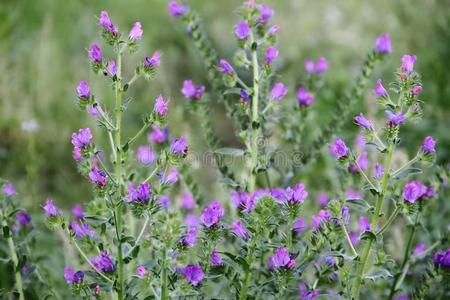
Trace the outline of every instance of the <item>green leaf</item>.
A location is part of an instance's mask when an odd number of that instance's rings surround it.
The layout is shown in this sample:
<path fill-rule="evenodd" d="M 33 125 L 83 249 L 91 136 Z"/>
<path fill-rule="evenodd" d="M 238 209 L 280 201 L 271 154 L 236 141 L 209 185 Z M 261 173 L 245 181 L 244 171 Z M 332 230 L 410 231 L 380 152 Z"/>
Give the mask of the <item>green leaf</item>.
<path fill-rule="evenodd" d="M 411 168 L 404 170 L 395 176 L 395 178 L 404 178 L 418 174 L 421 174 L 423 171 L 421 169 L 417 168 Z"/>
<path fill-rule="evenodd" d="M 376 235 L 371 231 L 367 231 L 363 232 L 360 236 L 360 240 L 367 240 L 365 239 L 370 240 L 368 239 L 375 241 L 376 239 Z"/>
<path fill-rule="evenodd" d="M 235 94 L 240 95 L 240 90 L 242 89 L 238 88 L 232 88 L 225 90 L 223 94 L 226 95 L 231 94 Z"/>
<path fill-rule="evenodd" d="M 238 156 L 242 156 L 244 155 L 244 151 L 242 149 L 234 148 L 218 148 L 220 149 L 216 149 L 215 152 L 216 153 L 223 155 Z"/>
<path fill-rule="evenodd" d="M 378 269 L 364 276 L 364 279 L 369 279 L 375 282 L 376 280 L 381 279 L 386 279 L 394 276 L 387 270 L 385 269 Z"/>

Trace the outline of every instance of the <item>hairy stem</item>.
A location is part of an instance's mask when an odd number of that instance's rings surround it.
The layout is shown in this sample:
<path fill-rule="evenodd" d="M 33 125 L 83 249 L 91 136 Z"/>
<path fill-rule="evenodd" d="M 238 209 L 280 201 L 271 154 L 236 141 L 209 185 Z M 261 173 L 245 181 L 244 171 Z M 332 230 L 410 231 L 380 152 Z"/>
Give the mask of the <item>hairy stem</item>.
<path fill-rule="evenodd" d="M 245 271 L 243 281 L 242 287 L 240 291 L 239 298 L 239 300 L 243 300 L 247 299 L 248 288 L 249 286 L 251 275 L 251 265 L 253 264 L 254 256 L 254 252 L 256 248 L 256 236 L 254 236 L 252 242 L 252 244 L 249 250 L 247 257 L 247 263 L 248 267 Z"/>
<path fill-rule="evenodd" d="M 347 229 L 345 225 L 344 220 L 340 219 L 340 223 L 342 230 L 343 231 L 349 246 L 351 250 L 353 256 L 356 257 L 358 256 L 358 254 L 354 247 L 349 235 Z"/>
<path fill-rule="evenodd" d="M 400 207 L 397 206 L 394 211 L 383 226 L 376 234 L 378 235 L 382 235 L 392 223 L 394 221 L 400 210 Z"/>
<path fill-rule="evenodd" d="M 163 252 L 163 260 L 161 274 L 161 299 L 164 300 L 168 299 L 167 290 L 167 265 L 166 267 L 167 261 L 166 257 L 167 255 L 167 247 L 168 246 L 164 245 Z"/>

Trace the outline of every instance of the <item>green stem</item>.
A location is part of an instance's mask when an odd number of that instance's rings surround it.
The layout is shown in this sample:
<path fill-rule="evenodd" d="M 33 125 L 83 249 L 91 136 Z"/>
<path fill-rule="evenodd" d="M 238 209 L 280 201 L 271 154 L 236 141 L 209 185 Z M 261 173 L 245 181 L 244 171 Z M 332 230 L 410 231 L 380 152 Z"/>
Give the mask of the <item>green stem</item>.
<path fill-rule="evenodd" d="M 254 236 L 252 240 L 252 244 L 249 250 L 247 257 L 247 263 L 248 267 L 245 271 L 244 276 L 243 283 L 242 287 L 240 291 L 239 300 L 243 300 L 247 299 L 248 287 L 250 282 L 251 274 L 251 265 L 253 264 L 254 256 L 254 252 L 256 248 L 256 236 Z"/>
<path fill-rule="evenodd" d="M 359 164 L 357 160 L 358 159 L 354 159 L 354 162 L 358 169 L 360 173 L 369 184 L 373 190 L 374 189 L 375 191 L 379 191 L 378 190 L 372 182 L 364 171 Z"/>
<path fill-rule="evenodd" d="M 411 255 L 411 250 L 415 231 L 419 222 L 420 216 L 420 212 L 417 212 L 416 216 L 415 221 L 411 229 L 408 239 L 407 246 L 406 246 L 400 270 L 401 270 L 401 273 L 397 274 L 391 287 L 390 294 L 388 299 L 391 300 L 395 294 L 395 293 L 397 289 L 402 283 L 404 279 L 409 268 L 408 266 L 408 262 Z"/>
<path fill-rule="evenodd" d="M 344 220 L 340 219 L 340 224 L 345 236 L 349 246 L 351 250 L 354 257 L 355 259 L 358 255 L 358 254 L 355 249 L 351 240 L 344 222 Z"/>
<path fill-rule="evenodd" d="M 124 299 L 124 268 L 122 244 L 121 240 L 122 224 L 122 208 L 120 204 L 122 196 L 122 164 L 121 149 L 119 149 L 119 153 L 116 149 L 115 171 L 116 181 L 118 185 L 117 196 L 117 202 L 115 206 L 115 227 L 117 238 L 118 270 L 117 268 L 118 276 L 118 286 L 117 288 L 118 300 Z M 122 113 L 122 94 L 121 81 L 122 61 L 121 48 L 118 46 L 117 57 L 117 80 L 115 86 L 116 107 L 115 110 L 116 121 L 115 132 L 115 145 L 120 148 L 121 146 L 121 135 Z"/>
<path fill-rule="evenodd" d="M 141 128 L 136 134 L 134 137 L 129 140 L 128 144 L 130 145 L 134 143 L 145 131 L 148 128 L 153 124 L 149 123 L 145 123 Z"/>
<path fill-rule="evenodd" d="M 371 228 L 372 232 L 375 229 L 378 223 L 383 202 L 390 176 L 390 171 L 392 160 L 393 153 L 395 149 L 395 144 L 391 143 L 387 151 L 387 155 L 384 168 L 385 172 L 383 178 L 381 187 L 381 191 L 379 192 L 374 213 L 372 217 Z M 353 286 L 352 293 L 352 299 L 357 299 L 359 296 L 361 283 L 364 273 L 365 268 L 370 251 L 374 239 L 369 239 L 365 245 L 362 253 L 360 262 L 358 267 L 357 272 Z"/>
<path fill-rule="evenodd" d="M 398 214 L 400 210 L 400 208 L 401 207 L 397 206 L 394 211 L 391 215 L 387 221 L 383 226 L 376 234 L 378 235 L 382 235 L 392 223 L 395 219 L 395 218 Z"/>
<path fill-rule="evenodd" d="M 249 179 L 249 186 L 248 191 L 251 192 L 255 189 L 256 179 L 255 169 L 257 165 L 258 145 L 258 126 L 259 128 L 258 119 L 258 113 L 259 91 L 259 69 L 257 47 L 254 47 L 255 42 L 254 39 L 253 34 L 251 34 L 252 59 L 253 73 L 253 84 L 252 107 L 252 135 L 251 156 L 251 161 Z"/>
<path fill-rule="evenodd" d="M 418 161 L 419 157 L 416 155 L 414 158 L 409 161 L 404 165 L 394 172 L 393 171 L 392 177 L 394 177 L 401 173 L 403 170 L 407 168 L 413 164 L 417 161 Z"/>
<path fill-rule="evenodd" d="M 161 285 L 161 299 L 164 300 L 168 299 L 167 292 L 167 265 L 166 267 L 167 262 L 166 255 L 167 257 L 167 252 L 166 245 L 164 245 L 163 254 L 163 260 L 162 269 L 161 274 L 162 272 L 161 278 L 162 276 Z"/>
<path fill-rule="evenodd" d="M 135 241 L 135 246 L 131 248 L 125 256 L 126 257 L 130 255 L 134 249 L 138 246 L 141 239 L 144 233 L 150 219 L 148 215 L 147 215 L 143 225 L 138 236 Z"/>

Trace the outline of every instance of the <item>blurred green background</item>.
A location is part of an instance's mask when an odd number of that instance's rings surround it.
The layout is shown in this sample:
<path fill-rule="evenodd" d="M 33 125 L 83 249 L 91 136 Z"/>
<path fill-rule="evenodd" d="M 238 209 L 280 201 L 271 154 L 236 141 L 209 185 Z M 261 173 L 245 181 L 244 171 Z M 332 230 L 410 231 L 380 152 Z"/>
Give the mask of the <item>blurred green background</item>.
<path fill-rule="evenodd" d="M 17 186 L 23 206 L 35 212 L 48 196 L 54 197 L 59 205 L 69 207 L 72 203 L 88 201 L 90 193 L 89 187 L 77 171 L 71 155 L 70 133 L 81 127 L 95 127 L 95 121 L 76 107 L 75 87 L 80 79 L 88 79 L 95 94 L 105 103 L 112 103 L 113 96 L 106 81 L 90 72 L 86 48 L 93 42 L 101 42 L 96 18 L 101 10 L 106 10 L 122 31 L 128 32 L 134 21 L 141 20 L 145 32 L 141 50 L 125 62 L 126 74 L 130 76 L 139 60 L 157 50 L 162 54 L 161 72 L 157 80 L 150 82 L 140 80 L 129 94 L 134 98 L 125 121 L 126 133 L 131 134 L 141 126 L 141 112 L 150 110 L 154 99 L 159 93 L 171 98 L 170 132 L 176 135 L 190 130 L 197 120 L 184 112 L 183 99 L 179 91 L 183 80 L 189 78 L 206 83 L 205 71 L 199 57 L 181 25 L 167 15 L 165 0 L 94 1 L 71 1 L 41 0 L 33 1 L 1 0 L 0 7 L 0 177 L 11 180 Z M 376 36 L 383 32 L 390 32 L 394 50 L 391 59 L 378 69 L 372 78 L 392 79 L 394 70 L 399 66 L 402 53 L 416 54 L 418 58 L 416 68 L 423 76 L 425 111 L 425 121 L 418 126 L 406 125 L 404 139 L 411 139 L 410 145 L 417 146 L 426 134 L 433 134 L 439 141 L 439 163 L 448 162 L 450 153 L 450 74 L 450 18 L 448 1 L 428 0 L 369 1 L 355 0 L 338 1 L 328 0 L 290 0 L 276 1 L 265 1 L 277 11 L 273 21 L 280 25 L 279 46 L 281 57 L 278 65 L 282 81 L 291 87 L 291 102 L 295 80 L 304 72 L 303 61 L 308 58 L 327 57 L 331 68 L 326 75 L 328 94 L 339 94 L 349 86 L 368 50 L 372 48 Z M 236 46 L 232 28 L 238 19 L 236 8 L 243 2 L 238 0 L 216 1 L 193 0 L 186 2 L 201 14 L 205 22 L 205 27 L 220 55 L 231 59 Z M 221 106 L 213 111 L 217 116 L 217 131 L 224 145 L 232 145 L 236 142 Z M 314 117 L 317 124 L 327 121 L 337 98 L 321 102 L 319 98 L 314 108 Z M 23 131 L 24 121 L 35 120 L 38 126 L 35 132 Z M 343 134 L 354 135 L 355 131 L 349 120 Z M 367 91 L 367 105 L 375 104 L 371 92 Z M 362 104 L 355 112 L 369 109 Z M 323 166 L 312 171 L 320 175 Z"/>

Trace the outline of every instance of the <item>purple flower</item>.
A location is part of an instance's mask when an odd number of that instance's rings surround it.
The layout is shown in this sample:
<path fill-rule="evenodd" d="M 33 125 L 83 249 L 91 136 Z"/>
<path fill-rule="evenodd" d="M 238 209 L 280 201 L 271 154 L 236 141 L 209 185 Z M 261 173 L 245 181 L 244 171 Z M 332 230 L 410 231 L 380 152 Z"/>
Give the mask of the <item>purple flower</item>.
<path fill-rule="evenodd" d="M 16 222 L 24 226 L 28 226 L 31 222 L 31 218 L 29 214 L 24 211 L 18 211 L 16 215 Z"/>
<path fill-rule="evenodd" d="M 165 102 L 161 94 L 156 98 L 154 106 L 154 110 L 158 115 L 162 117 L 166 116 L 168 109 L 168 102 L 170 101 Z"/>
<path fill-rule="evenodd" d="M 368 168 L 369 162 L 368 157 L 368 153 L 365 151 L 363 151 L 359 156 L 357 160 L 358 165 L 360 166 L 362 170 L 366 170 Z M 349 171 L 352 173 L 359 173 L 359 168 L 358 170 L 357 166 L 352 163 L 349 166 Z"/>
<path fill-rule="evenodd" d="M 58 208 L 54 205 L 54 203 L 52 199 L 47 199 L 45 204 L 43 208 L 46 215 L 50 217 L 58 216 L 60 212 Z"/>
<path fill-rule="evenodd" d="M 202 221 L 203 225 L 209 228 L 219 223 L 220 221 L 223 217 L 225 213 L 225 212 L 221 205 L 219 201 L 215 201 L 211 202 L 203 211 L 200 217 L 201 221 Z"/>
<path fill-rule="evenodd" d="M 197 286 L 204 278 L 204 273 L 202 269 L 199 265 L 194 264 L 190 264 L 183 268 L 178 268 L 178 272 L 183 276 L 184 276 L 186 280 L 194 286 Z"/>
<path fill-rule="evenodd" d="M 98 107 L 93 107 L 95 106 L 92 105 L 88 106 L 87 110 L 88 114 L 94 117 L 98 117 L 100 114 L 99 109 L 98 111 Z"/>
<path fill-rule="evenodd" d="M 114 60 L 110 60 L 107 65 L 107 72 L 112 76 L 116 75 L 117 73 L 117 66 L 115 61 Z"/>
<path fill-rule="evenodd" d="M 360 216 L 359 221 L 359 232 L 362 233 L 366 231 L 370 231 L 371 227 L 371 226 L 367 217 L 365 216 Z"/>
<path fill-rule="evenodd" d="M 305 106 L 307 107 L 313 104 L 315 99 L 315 97 L 308 92 L 307 89 L 303 88 L 299 88 L 296 93 L 298 102 L 301 106 Z"/>
<path fill-rule="evenodd" d="M 315 66 L 314 62 L 313 61 L 308 59 L 309 60 L 305 60 L 304 64 L 305 70 L 308 72 L 306 73 L 312 74 L 314 72 Z"/>
<path fill-rule="evenodd" d="M 91 230 L 88 224 L 86 223 L 82 223 L 80 224 L 77 220 L 76 222 L 75 220 L 70 223 L 70 228 L 74 234 L 76 238 L 82 238 L 86 236 L 91 237 L 91 238 L 95 236 L 95 231 Z"/>
<path fill-rule="evenodd" d="M 377 37 L 375 44 L 375 50 L 379 53 L 381 54 L 388 53 L 392 52 L 392 48 L 390 38 L 390 34 L 388 33 L 384 33 Z"/>
<path fill-rule="evenodd" d="M 146 277 L 147 273 L 147 271 L 145 267 L 143 266 L 138 266 L 136 269 L 136 274 L 140 279 L 141 277 L 141 279 Z"/>
<path fill-rule="evenodd" d="M 316 61 L 315 66 L 315 72 L 318 74 L 325 72 L 328 68 L 328 63 L 325 57 L 321 57 Z"/>
<path fill-rule="evenodd" d="M 166 127 L 162 129 L 161 129 L 155 125 L 152 125 L 152 130 L 148 137 L 149 140 L 159 144 L 163 143 L 168 140 L 169 135 L 168 128 Z"/>
<path fill-rule="evenodd" d="M 129 33 L 129 39 L 134 41 L 139 40 L 142 38 L 143 32 L 142 27 L 140 22 L 135 22 L 135 23 L 130 32 Z"/>
<path fill-rule="evenodd" d="M 313 215 L 311 218 L 311 227 L 312 231 L 316 231 L 322 224 L 326 222 L 330 219 L 331 215 L 327 210 L 320 210 L 318 215 Z"/>
<path fill-rule="evenodd" d="M 269 270 L 273 270 L 278 268 L 291 269 L 295 267 L 295 259 L 294 259 L 290 257 L 288 249 L 284 247 L 279 247 L 274 250 L 274 255 L 270 256 L 269 259 Z"/>
<path fill-rule="evenodd" d="M 75 204 L 72 208 L 71 210 L 73 215 L 76 217 L 74 218 L 80 219 L 84 218 L 84 211 L 81 205 L 79 204 Z"/>
<path fill-rule="evenodd" d="M 326 193 L 324 192 L 320 192 L 318 196 L 318 201 L 320 206 L 325 206 L 327 205 L 329 200 Z"/>
<path fill-rule="evenodd" d="M 161 208 L 168 209 L 170 205 L 170 197 L 167 195 L 163 195 L 158 198 L 157 203 Z"/>
<path fill-rule="evenodd" d="M 359 234 L 356 232 L 353 231 L 349 232 L 349 237 L 353 246 L 357 246 L 358 245 L 360 241 L 359 238 Z"/>
<path fill-rule="evenodd" d="M 183 135 L 178 139 L 174 139 L 171 143 L 170 147 L 170 151 L 175 154 L 178 154 L 187 155 L 188 150 L 187 139 L 185 135 Z"/>
<path fill-rule="evenodd" d="M 196 228 L 192 227 L 190 228 L 189 228 L 186 234 L 182 236 L 179 243 L 184 247 L 192 247 L 195 245 L 197 238 L 197 233 Z"/>
<path fill-rule="evenodd" d="M 136 153 L 137 159 L 141 164 L 145 165 L 149 165 L 153 163 L 156 159 L 156 155 L 155 153 L 150 146 L 146 145 L 142 145 L 144 146 L 139 146 Z"/>
<path fill-rule="evenodd" d="M 424 252 L 426 248 L 426 244 L 425 243 L 421 243 L 419 244 L 415 247 L 414 252 L 413 250 L 414 255 L 419 255 L 423 252 Z"/>
<path fill-rule="evenodd" d="M 158 175 L 160 178 L 163 184 L 170 185 L 178 181 L 179 174 L 177 168 L 175 168 L 175 167 L 171 169 L 165 178 L 163 173 L 159 173 Z"/>
<path fill-rule="evenodd" d="M 243 223 L 238 220 L 235 220 L 231 225 L 231 229 L 234 235 L 245 240 L 251 237 L 250 236 L 250 235 Z"/>
<path fill-rule="evenodd" d="M 220 59 L 219 64 L 219 66 L 217 68 L 218 71 L 222 73 L 229 74 L 227 75 L 231 75 L 235 72 L 234 71 L 231 65 L 224 59 Z"/>
<path fill-rule="evenodd" d="M 340 138 L 336 138 L 335 142 L 329 146 L 329 150 L 332 155 L 339 159 L 340 158 L 348 156 L 348 151 L 349 151 L 346 145 L 342 139 Z"/>
<path fill-rule="evenodd" d="M 389 119 L 389 125 L 392 126 L 398 126 L 404 123 L 405 119 L 405 118 L 404 114 L 400 111 L 395 114 L 391 111 L 389 110 L 384 111 Z"/>
<path fill-rule="evenodd" d="M 427 191 L 427 187 L 420 182 L 418 181 L 412 181 L 405 185 L 405 186 L 403 190 L 403 198 L 410 203 L 415 203 L 416 201 L 421 199 L 426 196 Z"/>
<path fill-rule="evenodd" d="M 341 211 L 341 218 L 345 221 L 343 222 L 347 225 L 349 223 L 350 219 L 350 214 L 349 207 L 345 206 L 344 206 Z"/>
<path fill-rule="evenodd" d="M 144 67 L 148 69 L 153 69 L 158 66 L 160 65 L 160 61 L 159 54 L 156 50 L 151 57 L 147 57 L 147 55 L 144 60 Z"/>
<path fill-rule="evenodd" d="M 243 40 L 247 39 L 247 38 L 250 34 L 251 30 L 249 25 L 247 21 L 239 21 L 235 27 L 235 35 L 236 35 L 238 39 Z"/>
<path fill-rule="evenodd" d="M 267 65 L 270 64 L 278 57 L 279 53 L 278 49 L 275 47 L 271 46 L 266 49 L 265 58 L 265 62 Z"/>
<path fill-rule="evenodd" d="M 213 266 L 221 266 L 223 265 L 223 261 L 221 257 L 215 249 L 213 249 L 210 256 L 210 264 Z"/>
<path fill-rule="evenodd" d="M 266 25 L 270 19 L 274 14 L 274 12 L 269 6 L 262 4 L 258 6 L 258 8 L 260 12 L 260 17 L 258 18 L 258 22 L 263 25 Z"/>
<path fill-rule="evenodd" d="M 434 256 L 434 261 L 435 265 L 445 268 L 450 268 L 450 249 L 445 250 L 447 251 L 437 251 Z"/>
<path fill-rule="evenodd" d="M 432 136 L 426 136 L 422 144 L 422 149 L 423 153 L 428 154 L 434 152 L 435 152 L 436 142 L 433 138 Z"/>
<path fill-rule="evenodd" d="M 3 187 L 2 192 L 5 196 L 10 197 L 15 195 L 16 193 L 16 191 L 13 185 L 14 184 L 7 182 L 9 183 L 5 183 Z"/>
<path fill-rule="evenodd" d="M 241 89 L 240 92 L 240 98 L 241 102 L 245 103 L 249 102 L 251 98 L 249 94 L 246 89 Z"/>
<path fill-rule="evenodd" d="M 269 28 L 269 29 L 267 33 L 269 36 L 273 36 L 274 35 L 278 32 L 280 28 L 279 25 L 275 25 L 277 24 L 273 25 Z"/>
<path fill-rule="evenodd" d="M 240 192 L 232 191 L 230 195 L 233 206 L 241 210 L 242 211 L 249 213 L 253 209 L 254 205 L 254 197 L 249 197 L 249 195 L 245 192 Z"/>
<path fill-rule="evenodd" d="M 416 61 L 417 57 L 414 55 L 408 55 L 404 54 L 402 58 L 402 71 L 408 74 L 412 72 L 414 68 L 414 65 Z"/>
<path fill-rule="evenodd" d="M 312 289 L 314 290 L 309 290 L 305 283 L 303 281 L 299 286 L 299 292 L 300 300 L 314 300 L 319 294 L 318 290 Z"/>
<path fill-rule="evenodd" d="M 97 62 L 101 62 L 102 60 L 102 53 L 100 48 L 98 44 L 93 44 L 89 47 L 88 54 L 89 58 L 92 62 L 96 63 Z"/>
<path fill-rule="evenodd" d="M 114 36 L 118 34 L 118 31 L 114 24 L 111 21 L 107 12 L 105 11 L 101 11 L 99 20 L 99 24 L 107 31 Z"/>
<path fill-rule="evenodd" d="M 361 200 L 363 197 L 362 193 L 351 188 L 349 188 L 345 193 L 346 200 Z"/>
<path fill-rule="evenodd" d="M 81 80 L 78 85 L 76 89 L 77 95 L 78 93 L 78 97 L 82 99 L 86 99 L 90 97 L 90 88 L 86 80 Z"/>
<path fill-rule="evenodd" d="M 83 156 L 83 155 L 80 148 L 76 147 L 74 147 L 72 154 L 73 154 L 73 159 L 76 161 L 80 161 Z"/>
<path fill-rule="evenodd" d="M 78 133 L 74 132 L 71 137 L 71 143 L 72 143 L 74 147 L 79 148 L 81 149 L 86 147 L 91 143 L 92 139 L 92 134 L 90 128 L 83 128 L 78 130 Z"/>
<path fill-rule="evenodd" d="M 402 294 L 404 295 L 399 295 L 394 297 L 393 300 L 409 300 L 411 299 L 407 296 L 409 295 Z"/>
<path fill-rule="evenodd" d="M 64 269 L 64 277 L 67 283 L 70 284 L 80 284 L 83 282 L 84 278 L 84 272 L 80 270 L 76 272 L 69 266 L 66 266 Z"/>
<path fill-rule="evenodd" d="M 373 123 L 365 118 L 363 114 L 364 113 L 360 113 L 360 114 L 354 117 L 354 119 L 353 119 L 355 124 L 363 128 L 368 130 L 372 130 L 373 128 Z"/>
<path fill-rule="evenodd" d="M 174 1 L 169 1 L 168 6 L 168 12 L 170 16 L 174 17 L 178 17 L 182 16 L 188 12 L 189 11 L 189 7 L 185 3 L 181 4 L 181 5 L 176 2 L 178 1 L 172 0 Z"/>
<path fill-rule="evenodd" d="M 131 202 L 141 204 L 147 203 L 150 199 L 152 194 L 151 188 L 152 188 L 150 184 L 146 183 L 144 183 L 140 184 L 136 189 L 131 183 L 128 186 L 128 198 L 127 202 Z"/>
<path fill-rule="evenodd" d="M 422 86 L 418 85 L 415 85 L 411 90 L 411 91 L 413 95 L 417 95 L 421 93 L 423 89 Z"/>
<path fill-rule="evenodd" d="M 283 84 L 279 82 L 274 85 L 271 91 L 271 99 L 275 101 L 279 101 L 280 100 L 287 94 L 288 90 Z"/>
<path fill-rule="evenodd" d="M 295 185 L 294 189 L 293 189 L 289 187 L 286 189 L 285 194 L 286 199 L 290 204 L 294 205 L 300 203 L 304 203 L 304 201 L 308 195 L 308 193 L 305 189 L 305 187 L 303 183 L 299 183 Z"/>
<path fill-rule="evenodd" d="M 106 173 L 98 168 L 97 165 L 94 165 L 88 175 L 89 175 L 89 179 L 90 179 L 92 183 L 96 184 L 97 186 L 101 187 L 106 185 L 108 180 L 107 179 Z"/>
<path fill-rule="evenodd" d="M 200 223 L 198 217 L 192 214 L 188 214 L 185 218 L 184 221 L 185 226 L 188 228 L 193 227 L 191 228 L 196 228 L 200 227 Z"/>
<path fill-rule="evenodd" d="M 195 209 L 196 205 L 195 201 L 191 193 L 187 192 L 182 195 L 181 200 L 182 207 L 187 210 L 190 210 Z"/>
<path fill-rule="evenodd" d="M 300 217 L 295 220 L 292 225 L 292 230 L 294 234 L 300 234 L 304 232 L 306 230 L 307 226 L 305 219 Z"/>
<path fill-rule="evenodd" d="M 181 91 L 183 95 L 187 98 L 191 99 L 200 100 L 203 95 L 205 88 L 203 85 L 199 85 L 195 86 L 192 80 L 185 80 L 183 83 L 183 87 Z"/>
<path fill-rule="evenodd" d="M 102 251 L 100 255 L 91 259 L 91 263 L 100 271 L 106 273 L 115 271 L 115 265 L 113 261 L 111 259 L 106 251 Z"/>
<path fill-rule="evenodd" d="M 376 164 L 374 168 L 374 176 L 377 178 L 382 177 L 384 173 L 384 169 L 381 165 L 377 164 Z"/>
<path fill-rule="evenodd" d="M 386 90 L 383 86 L 382 84 L 382 80 L 380 79 L 378 79 L 375 87 L 374 90 L 373 90 L 376 95 L 380 97 L 386 97 L 388 94 Z"/>

